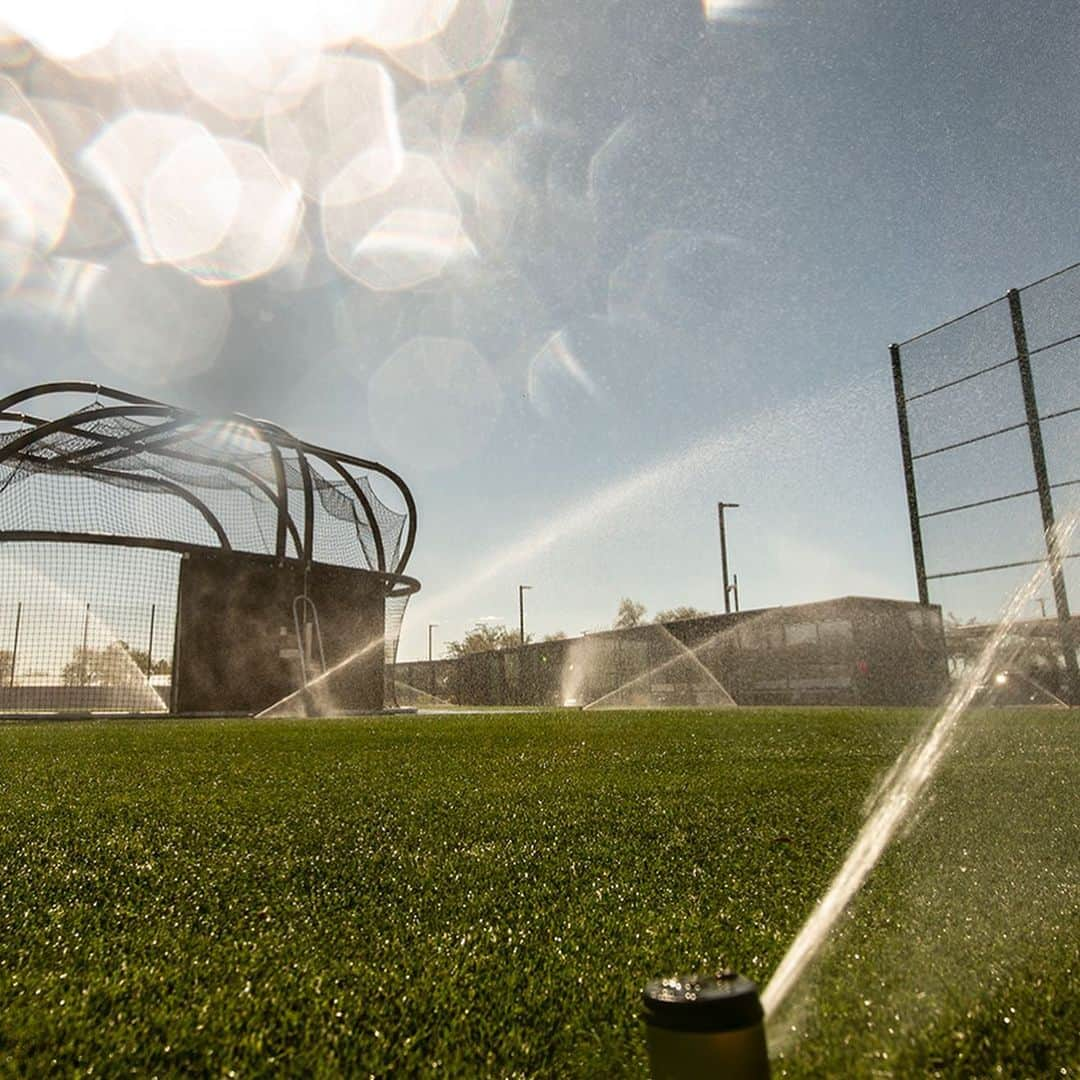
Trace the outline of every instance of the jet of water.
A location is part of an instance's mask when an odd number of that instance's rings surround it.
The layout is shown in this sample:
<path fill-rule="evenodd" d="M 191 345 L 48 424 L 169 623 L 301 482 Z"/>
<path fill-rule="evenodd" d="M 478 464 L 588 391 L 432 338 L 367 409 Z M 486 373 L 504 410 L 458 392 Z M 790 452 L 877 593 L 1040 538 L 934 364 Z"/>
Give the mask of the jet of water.
<path fill-rule="evenodd" d="M 277 714 L 282 715 L 281 710 L 303 696 L 309 694 L 314 694 L 317 700 L 327 689 L 324 684 L 332 675 L 365 656 L 377 647 L 384 648 L 384 637 L 380 635 L 335 664 L 332 665 L 315 678 L 308 681 L 306 685 L 286 695 L 256 714 L 256 718 L 262 718 Z"/>
<path fill-rule="evenodd" d="M 730 626 L 723 628 L 704 641 L 692 647 L 679 640 L 661 624 L 654 624 L 655 628 L 664 633 L 678 648 L 680 652 L 651 669 L 637 675 L 618 687 L 583 706 L 583 711 L 597 707 L 627 689 L 671 667 L 687 658 L 694 662 L 723 695 L 725 699 L 721 706 L 737 706 L 736 702 L 711 670 L 700 659 L 699 653 L 705 649 L 734 634 L 736 627 Z M 752 616 L 740 622 L 744 628 L 761 616 Z"/>
<path fill-rule="evenodd" d="M 404 696 L 413 698 L 414 702 L 406 702 L 406 704 L 418 704 L 429 706 L 445 707 L 451 704 L 448 700 L 421 689 L 395 677 L 395 686 L 399 700 Z"/>
<path fill-rule="evenodd" d="M 971 703 L 979 687 L 985 683 L 1012 626 L 1045 582 L 1049 565 L 1044 563 L 1026 584 L 1019 589 L 1005 609 L 1001 621 L 975 662 L 940 713 L 901 755 L 886 778 L 866 822 L 839 871 L 775 971 L 761 998 L 766 1015 L 774 1016 L 828 938 L 829 933 L 920 799 L 952 742 L 959 720 Z M 1058 550 L 1067 550 L 1066 541 L 1076 525 L 1078 515 L 1074 514 L 1059 527 Z"/>
<path fill-rule="evenodd" d="M 517 540 L 480 558 L 476 570 L 438 592 L 423 592 L 410 604 L 410 618 L 421 625 L 437 619 L 439 613 L 463 604 L 490 581 L 507 578 L 541 554 L 560 543 L 607 526 L 631 509 L 704 475 L 714 475 L 717 468 L 745 467 L 760 456 L 761 446 L 767 441 L 773 453 L 803 451 L 812 435 L 811 418 L 816 431 L 831 430 L 844 418 L 869 416 L 876 393 L 870 378 L 828 388 L 812 399 L 785 403 L 759 413 L 734 430 L 704 437 L 671 456 L 657 460 L 622 479 L 604 485 L 535 522 L 530 523 Z"/>
<path fill-rule="evenodd" d="M 703 662 L 698 655 L 697 649 L 693 649 L 677 638 L 662 623 L 656 623 L 656 628 L 664 634 L 714 685 L 724 697 L 723 705 L 734 706 L 737 704 L 730 694 L 716 676 Z"/>

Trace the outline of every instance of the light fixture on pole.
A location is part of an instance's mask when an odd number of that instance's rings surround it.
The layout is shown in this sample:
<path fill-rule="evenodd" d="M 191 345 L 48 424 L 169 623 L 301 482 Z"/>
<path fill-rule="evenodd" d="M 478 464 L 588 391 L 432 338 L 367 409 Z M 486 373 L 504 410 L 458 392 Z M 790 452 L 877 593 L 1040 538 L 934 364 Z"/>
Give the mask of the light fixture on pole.
<path fill-rule="evenodd" d="M 718 514 L 722 570 L 724 602 L 725 613 L 731 613 L 731 586 L 729 582 L 725 518 L 725 508 L 737 508 L 740 504 L 718 501 Z"/>
<path fill-rule="evenodd" d="M 518 585 L 519 597 L 519 623 L 520 643 L 523 647 L 526 642 L 525 633 L 524 610 L 524 591 L 531 589 L 531 585 Z"/>

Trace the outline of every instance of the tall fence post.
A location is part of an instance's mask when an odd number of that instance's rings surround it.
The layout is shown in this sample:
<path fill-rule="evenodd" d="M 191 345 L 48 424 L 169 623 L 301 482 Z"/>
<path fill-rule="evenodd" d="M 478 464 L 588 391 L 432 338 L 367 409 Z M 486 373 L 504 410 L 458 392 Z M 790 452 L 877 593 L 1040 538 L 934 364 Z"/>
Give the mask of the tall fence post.
<path fill-rule="evenodd" d="M 154 638 L 156 607 L 156 603 L 152 603 L 151 608 L 148 639 L 147 658 L 147 666 L 146 675 L 149 682 L 153 672 L 153 663 L 152 654 Z"/>
<path fill-rule="evenodd" d="M 80 685 L 85 686 L 89 684 L 89 668 L 87 652 L 88 644 L 88 623 L 91 604 L 87 603 L 85 608 L 83 632 L 82 637 L 82 645 L 80 675 Z"/>
<path fill-rule="evenodd" d="M 9 688 L 14 686 L 16 665 L 17 664 L 21 617 L 21 612 L 22 604 L 20 600 L 17 605 L 12 654 L 11 667 L 9 675 Z"/>
<path fill-rule="evenodd" d="M 892 344 L 890 348 L 896 405 L 905 479 L 910 526 L 919 602 L 924 605 L 929 603 L 928 589 L 913 461 L 912 457 L 908 419 L 899 344 Z"/>
<path fill-rule="evenodd" d="M 1035 477 L 1057 615 L 1060 644 L 1062 648 L 1068 684 L 1067 696 L 1071 705 L 1080 705 L 1080 674 L 1072 632 L 1070 611 L 1064 574 L 1060 538 L 1057 532 L 1033 377 L 1019 290 L 1013 288 L 1007 293 L 1008 298 Z"/>

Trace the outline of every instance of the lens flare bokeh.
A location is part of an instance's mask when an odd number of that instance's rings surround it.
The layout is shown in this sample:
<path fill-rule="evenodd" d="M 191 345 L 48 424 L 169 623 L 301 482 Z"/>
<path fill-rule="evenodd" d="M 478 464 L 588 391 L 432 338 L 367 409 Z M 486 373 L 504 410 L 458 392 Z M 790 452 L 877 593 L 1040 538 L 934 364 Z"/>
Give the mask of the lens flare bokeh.
<path fill-rule="evenodd" d="M 510 12 L 510 0 L 409 0 L 403 3 L 224 5 L 108 4 L 84 11 L 16 1 L 5 6 L 0 66 L 0 290 L 15 312 L 60 312 L 104 366 L 154 381 L 189 377 L 215 365 L 233 319 L 230 299 L 206 291 L 265 279 L 280 297 L 339 282 L 346 291 L 406 294 L 466 274 L 482 259 L 502 259 L 497 244 L 514 187 L 480 184 L 480 173 L 528 118 L 529 69 L 525 60 L 494 61 Z M 72 294 L 68 264 L 73 257 L 91 269 L 93 281 Z M 376 360 L 388 361 L 401 336 Z"/>

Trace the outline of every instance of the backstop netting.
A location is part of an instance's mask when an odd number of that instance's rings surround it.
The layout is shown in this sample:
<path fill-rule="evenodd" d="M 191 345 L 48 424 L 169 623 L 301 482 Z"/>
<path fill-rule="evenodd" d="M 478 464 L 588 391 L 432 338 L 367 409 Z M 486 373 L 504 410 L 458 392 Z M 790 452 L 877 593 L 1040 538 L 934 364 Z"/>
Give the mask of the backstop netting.
<path fill-rule="evenodd" d="M 419 584 L 402 574 L 415 534 L 414 504 L 403 482 L 383 466 L 305 443 L 274 425 L 237 416 L 216 420 L 116 391 L 79 384 L 57 384 L 21 392 L 0 401 L 0 711 L 158 711 L 169 708 L 175 693 L 174 653 L 181 559 L 199 553 L 213 552 L 270 563 L 289 577 L 277 608 L 261 615 L 274 620 L 276 636 L 289 638 L 294 619 L 286 601 L 289 588 L 306 595 L 313 576 L 326 581 L 326 567 L 372 575 L 381 596 L 378 624 L 387 656 L 393 657 L 407 597 Z M 285 660 L 295 641 L 265 642 Z M 317 665 L 301 662 L 302 678 L 318 676 Z M 319 619 L 309 603 L 301 614 L 305 621 Z M 348 625 L 336 611 L 334 624 L 342 634 Z M 333 607 L 332 590 L 323 603 Z"/>
<path fill-rule="evenodd" d="M 180 554 L 172 552 L 48 542 L 0 543 L 0 710 L 7 712 L 165 712 L 169 707 Z"/>
<path fill-rule="evenodd" d="M 1080 267 L 1073 267 L 990 303 L 896 347 L 902 374 L 903 405 L 910 435 L 910 464 L 917 500 L 916 530 L 924 553 L 924 580 L 930 597 L 959 620 L 995 618 L 1007 598 L 1048 558 L 1032 442 L 1033 434 L 1042 442 L 1046 481 L 1056 520 L 1065 520 L 1080 508 Z M 1074 537 L 1064 556 L 1064 572 L 1071 595 L 1080 583 L 1080 542 Z M 1028 418 L 1017 330 L 1026 336 L 1026 363 L 1030 370 L 1034 413 Z M 1048 585 L 1043 603 L 1052 606 Z"/>
<path fill-rule="evenodd" d="M 1075 668 L 1075 632 L 1070 629 L 1070 601 L 1080 585 L 1080 532 L 1068 531 L 1080 509 L 1080 263 L 1002 297 L 892 348 L 893 369 L 920 599 L 939 603 L 953 624 L 994 622 L 1010 598 L 1041 569 L 1048 570 L 1043 587 L 1020 616 L 1025 620 L 1058 618 L 1066 665 Z"/>

